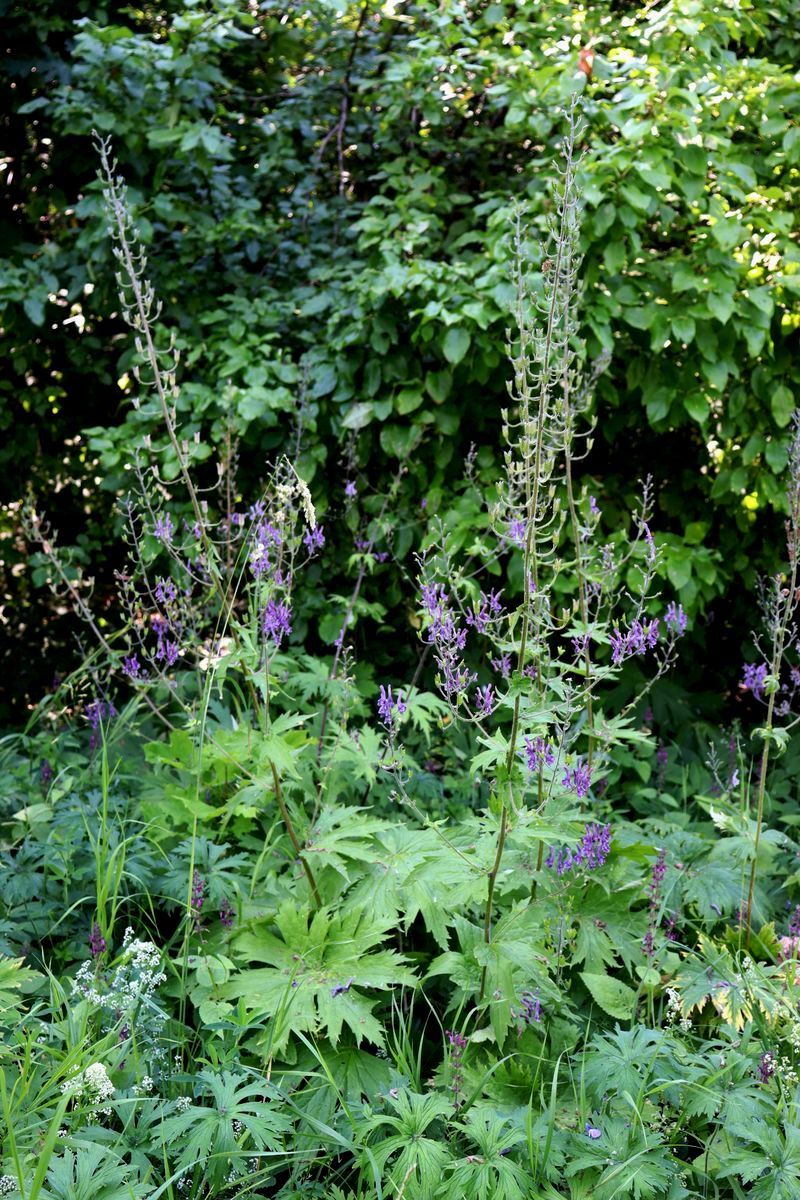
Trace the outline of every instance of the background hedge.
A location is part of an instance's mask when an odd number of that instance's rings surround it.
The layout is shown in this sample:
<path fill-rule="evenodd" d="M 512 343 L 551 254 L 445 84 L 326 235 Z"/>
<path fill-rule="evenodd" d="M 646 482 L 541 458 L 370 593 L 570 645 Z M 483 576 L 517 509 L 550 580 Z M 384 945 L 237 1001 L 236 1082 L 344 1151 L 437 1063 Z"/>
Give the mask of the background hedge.
<path fill-rule="evenodd" d="M 127 486 L 126 469 L 143 434 L 160 437 L 154 417 L 132 408 L 131 347 L 120 318 L 90 131 L 113 136 L 163 305 L 163 331 L 174 334 L 182 350 L 181 407 L 198 462 L 213 460 L 230 439 L 238 442 L 240 494 L 254 499 L 267 457 L 296 447 L 320 508 L 340 508 L 344 475 L 361 470 L 366 508 L 402 464 L 393 553 L 413 571 L 411 554 L 432 511 L 471 536 L 481 513 L 461 482 L 470 445 L 480 446 L 475 469 L 488 481 L 495 477 L 506 372 L 504 344 L 513 293 L 510 272 L 512 210 L 523 199 L 534 241 L 553 201 L 549 181 L 569 97 L 581 91 L 584 117 L 584 329 L 589 356 L 611 355 L 596 394 L 596 436 L 585 466 L 612 526 L 632 507 L 631 463 L 654 476 L 665 572 L 704 646 L 702 681 L 684 654 L 684 677 L 716 689 L 732 685 L 758 571 L 769 571 L 777 554 L 789 420 L 800 398 L 798 201 L 800 177 L 800 114 L 800 33 L 792 0 L 572 3 L 369 2 L 101 4 L 0 2 L 8 96 L 0 180 L 0 323 L 3 339 L 0 409 L 4 650 L 0 674 L 34 700 L 73 659 L 71 619 L 41 586 L 45 571 L 19 534 L 19 505 L 29 487 L 49 506 L 75 561 L 95 575 L 99 609 L 113 605 L 113 570 L 123 561 L 113 500 Z M 382 604 L 362 626 L 373 655 L 391 654 L 396 631 L 407 626 L 411 591 L 385 590 L 378 570 L 364 596 Z M 351 548 L 343 541 L 327 570 L 342 574 Z M 322 611 L 307 614 L 328 641 Z"/>

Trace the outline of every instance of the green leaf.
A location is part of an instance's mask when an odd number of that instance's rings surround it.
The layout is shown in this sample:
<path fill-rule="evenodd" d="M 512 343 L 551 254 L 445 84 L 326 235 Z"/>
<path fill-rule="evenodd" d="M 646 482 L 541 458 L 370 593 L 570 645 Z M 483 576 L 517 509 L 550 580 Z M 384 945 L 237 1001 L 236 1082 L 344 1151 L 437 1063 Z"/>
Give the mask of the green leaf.
<path fill-rule="evenodd" d="M 462 326 L 456 325 L 448 329 L 443 341 L 442 346 L 445 357 L 451 364 L 456 365 L 463 359 L 469 348 L 471 339 L 468 331 Z"/>
<path fill-rule="evenodd" d="M 705 396 L 699 393 L 694 393 L 683 397 L 683 405 L 689 415 L 696 421 L 702 424 L 706 422 L 709 416 L 709 407 Z"/>
<path fill-rule="evenodd" d="M 733 295 L 729 293 L 710 293 L 706 299 L 706 303 L 709 310 L 721 323 L 726 324 L 735 310 L 735 303 Z"/>
<path fill-rule="evenodd" d="M 775 388 L 770 399 L 770 405 L 773 416 L 779 427 L 786 427 L 791 421 L 795 408 L 795 402 L 793 394 L 787 386 L 781 384 Z"/>
<path fill-rule="evenodd" d="M 621 1020 L 628 1020 L 632 1018 L 637 994 L 629 987 L 611 976 L 586 972 L 581 972 L 580 976 L 595 1002 L 609 1015 Z"/>

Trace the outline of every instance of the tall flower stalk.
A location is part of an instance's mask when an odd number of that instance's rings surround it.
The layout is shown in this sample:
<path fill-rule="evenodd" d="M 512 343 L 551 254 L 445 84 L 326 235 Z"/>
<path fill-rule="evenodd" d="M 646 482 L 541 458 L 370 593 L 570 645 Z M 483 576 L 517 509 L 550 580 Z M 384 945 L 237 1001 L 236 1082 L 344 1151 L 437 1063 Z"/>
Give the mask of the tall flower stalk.
<path fill-rule="evenodd" d="M 753 900 L 757 874 L 758 855 L 763 825 L 764 810 L 771 746 L 775 742 L 779 750 L 784 747 L 786 734 L 775 726 L 776 714 L 789 715 L 790 701 L 781 699 L 781 673 L 786 663 L 787 650 L 797 645 L 798 635 L 792 619 L 798 604 L 798 558 L 800 554 L 800 413 L 796 411 L 789 457 L 787 494 L 788 512 L 786 523 L 787 551 L 789 566 L 788 579 L 775 578 L 764 599 L 765 627 L 770 642 L 765 664 L 745 666 L 745 685 L 759 698 L 766 694 L 767 705 L 765 721 L 757 735 L 763 743 L 757 782 L 756 811 L 756 824 L 747 898 L 744 911 L 745 945 L 749 947 L 751 933 Z"/>
<path fill-rule="evenodd" d="M 420 561 L 423 637 L 433 651 L 439 686 L 455 717 L 474 725 L 485 751 L 479 757 L 481 772 L 490 778 L 490 808 L 497 825 L 488 864 L 482 926 L 483 945 L 490 946 L 497 887 L 505 854 L 517 823 L 535 838 L 537 820 L 552 799 L 556 803 L 547 820 L 564 821 L 564 845 L 580 840 L 574 803 L 583 809 L 590 800 L 598 746 L 626 739 L 627 715 L 605 720 L 593 700 L 597 688 L 617 675 L 619 666 L 634 656 L 652 658 L 657 676 L 672 659 L 674 642 L 686 628 L 682 610 L 662 623 L 648 612 L 659 554 L 649 527 L 652 492 L 646 485 L 641 513 L 631 516 L 631 536 L 600 546 L 598 536 L 601 513 L 594 499 L 575 483 L 574 463 L 585 454 L 592 425 L 588 416 L 593 386 L 608 357 L 603 356 L 586 369 L 578 333 L 580 204 L 577 171 L 578 120 L 575 104 L 568 113 L 553 209 L 541 255 L 540 284 L 531 287 L 526 260 L 526 235 L 518 212 L 514 230 L 515 329 L 508 336 L 510 406 L 503 411 L 504 469 L 489 516 L 499 551 L 518 581 L 521 566 L 522 597 L 509 612 L 497 582 L 496 558 L 487 550 L 486 565 L 492 569 L 491 589 L 480 589 L 476 571 L 460 566 L 442 525 Z M 534 883 L 541 877 L 548 838 L 538 837 Z M 486 999 L 488 966 L 481 967 L 478 1001 Z M 495 678 L 482 681 L 488 663 Z M 639 584 L 632 592 L 628 582 L 637 575 Z"/>

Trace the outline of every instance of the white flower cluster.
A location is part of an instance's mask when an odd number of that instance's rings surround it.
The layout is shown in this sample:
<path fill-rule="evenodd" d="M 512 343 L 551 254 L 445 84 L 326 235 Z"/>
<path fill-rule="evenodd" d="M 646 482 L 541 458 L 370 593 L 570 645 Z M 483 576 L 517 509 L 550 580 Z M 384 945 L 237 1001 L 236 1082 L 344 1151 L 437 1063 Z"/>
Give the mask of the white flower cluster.
<path fill-rule="evenodd" d="M 192 1101 L 189 1097 L 181 1096 L 176 1099 L 175 1104 L 176 1112 L 183 1113 L 192 1107 Z"/>
<path fill-rule="evenodd" d="M 144 1076 L 142 1080 L 137 1084 L 135 1085 L 134 1090 L 137 1095 L 148 1095 L 152 1093 L 154 1088 L 154 1080 L 149 1076 Z"/>
<path fill-rule="evenodd" d="M 666 993 L 667 999 L 666 1019 L 668 1024 L 672 1025 L 676 1025 L 684 1032 L 688 1032 L 691 1028 L 691 1021 L 688 1016 L 684 1017 L 680 993 L 674 988 L 668 988 Z"/>
<path fill-rule="evenodd" d="M 80 1098 L 88 1099 L 92 1106 L 107 1115 L 111 1112 L 104 1104 L 114 1095 L 114 1087 L 109 1078 L 105 1066 L 97 1062 L 89 1065 L 85 1070 L 64 1083 L 61 1089 L 63 1093 L 73 1095 Z"/>
<path fill-rule="evenodd" d="M 99 977 L 95 963 L 87 961 L 79 969 L 73 982 L 73 992 L 86 999 L 92 1006 L 107 1013 L 110 1026 L 116 1025 L 123 1016 L 127 1018 L 146 1001 L 150 999 L 167 977 L 161 969 L 161 954 L 152 942 L 136 939 L 133 931 L 130 927 L 125 930 L 122 952 L 111 973 Z M 153 1038 L 157 1035 L 163 1022 L 150 1006 L 147 1018 Z M 139 1023 L 139 1033 L 143 1032 Z"/>
<path fill-rule="evenodd" d="M 5 1175 L 0 1176 L 0 1196 L 5 1196 L 17 1189 L 17 1180 L 12 1176 L 4 1174 Z"/>

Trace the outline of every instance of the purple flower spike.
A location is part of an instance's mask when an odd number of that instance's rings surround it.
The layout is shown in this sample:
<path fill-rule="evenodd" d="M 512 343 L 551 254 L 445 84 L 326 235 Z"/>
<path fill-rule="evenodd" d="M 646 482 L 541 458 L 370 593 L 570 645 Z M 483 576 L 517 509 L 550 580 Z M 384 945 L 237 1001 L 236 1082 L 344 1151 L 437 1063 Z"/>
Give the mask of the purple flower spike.
<path fill-rule="evenodd" d="M 310 555 L 316 554 L 324 547 L 325 543 L 324 529 L 321 525 L 317 525 L 313 530 L 307 530 L 303 539 L 305 545 Z"/>
<path fill-rule="evenodd" d="M 387 686 L 381 685 L 377 708 L 379 716 L 386 727 L 391 730 L 394 728 L 396 717 L 407 711 L 407 705 L 404 701 L 402 691 L 394 698 L 391 685 Z"/>
<path fill-rule="evenodd" d="M 143 679 L 143 674 L 142 669 L 136 654 L 132 655 L 123 659 L 122 668 L 124 674 L 132 681 Z"/>
<path fill-rule="evenodd" d="M 524 521 L 520 519 L 513 519 L 508 526 L 508 539 L 516 545 L 522 548 L 525 544 L 526 534 L 526 525 Z"/>
<path fill-rule="evenodd" d="M 762 699 L 764 694 L 764 685 L 768 671 L 766 663 L 760 664 L 744 664 L 742 686 L 746 690 L 751 691 L 755 699 Z"/>
<path fill-rule="evenodd" d="M 271 638 L 277 650 L 279 649 L 283 638 L 289 636 L 292 632 L 290 604 L 270 599 L 267 604 L 262 615 L 262 630 L 265 636 Z"/>
<path fill-rule="evenodd" d="M 222 924 L 227 930 L 233 927 L 235 916 L 235 910 L 225 896 L 220 903 L 219 917 Z"/>
<path fill-rule="evenodd" d="M 591 871 L 603 866 L 610 851 L 612 836 L 610 825 L 602 826 L 596 823 L 588 823 L 585 827 L 584 835 L 575 851 L 565 848 L 557 849 L 551 846 L 545 865 L 549 868 L 555 868 L 558 875 L 563 875 L 577 867 Z"/>
<path fill-rule="evenodd" d="M 107 945 L 105 940 L 102 935 L 99 925 L 95 922 L 93 925 L 89 938 L 89 947 L 93 958 L 97 959 L 106 951 Z"/>
<path fill-rule="evenodd" d="M 171 544 L 174 532 L 174 527 L 172 519 L 169 513 L 162 514 L 157 517 L 153 531 L 154 536 L 164 545 L 168 546 Z"/>
<path fill-rule="evenodd" d="M 196 869 L 192 877 L 192 882 L 190 906 L 190 912 L 193 922 L 195 932 L 198 933 L 202 932 L 201 915 L 205 897 L 205 880 Z"/>
<path fill-rule="evenodd" d="M 344 492 L 345 496 L 350 499 L 355 498 L 357 494 L 357 490 L 356 483 L 352 480 L 348 480 L 345 485 Z"/>
<path fill-rule="evenodd" d="M 495 707 L 495 695 L 494 690 L 491 685 L 487 685 L 476 689 L 475 700 L 475 707 L 476 715 L 481 716 L 489 716 Z"/>
<path fill-rule="evenodd" d="M 544 766 L 552 766 L 556 760 L 552 746 L 541 737 L 534 738 L 524 737 L 524 752 L 527 765 L 530 772 L 535 772 Z"/>
<path fill-rule="evenodd" d="M 583 799 L 588 794 L 591 784 L 591 768 L 578 757 L 574 767 L 566 766 L 561 785 L 568 791 L 573 791 L 579 799 Z"/>
<path fill-rule="evenodd" d="M 664 623 L 669 632 L 677 636 L 681 636 L 685 633 L 687 626 L 687 618 L 682 606 L 671 602 L 668 606 L 666 614 L 664 619 Z"/>

